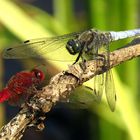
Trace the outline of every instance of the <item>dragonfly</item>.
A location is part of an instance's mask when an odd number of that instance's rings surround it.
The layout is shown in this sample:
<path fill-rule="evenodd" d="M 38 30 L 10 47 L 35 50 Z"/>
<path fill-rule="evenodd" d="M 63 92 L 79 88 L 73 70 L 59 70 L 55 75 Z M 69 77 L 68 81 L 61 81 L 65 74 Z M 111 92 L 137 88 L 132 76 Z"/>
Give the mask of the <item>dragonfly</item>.
<path fill-rule="evenodd" d="M 107 53 L 104 57 L 106 63 L 109 68 L 109 44 L 114 41 L 131 37 L 134 37 L 140 35 L 140 29 L 138 29 L 122 31 L 114 32 L 116 31 L 110 31 L 106 32 L 93 29 L 92 29 L 81 32 L 67 34 L 63 35 L 54 37 L 46 38 L 33 39 L 24 41 L 23 43 L 17 46 L 8 48 L 3 51 L 3 58 L 8 59 L 15 59 L 36 58 L 43 58 L 44 55 L 51 56 L 51 58 L 60 61 L 69 61 L 69 56 L 68 59 L 64 57 L 64 53 L 63 54 L 53 55 L 53 53 L 58 51 L 59 50 L 65 50 L 65 53 L 69 54 L 71 59 L 73 59 L 74 63 L 75 63 L 82 59 L 83 60 L 87 60 L 98 59 L 98 58 L 102 52 Z M 115 110 L 116 102 L 116 94 L 115 87 L 111 70 L 108 70 L 106 73 L 101 75 L 95 76 L 94 81 L 94 85 L 93 92 L 96 96 L 97 103 L 98 102 L 100 102 L 102 97 L 103 92 L 105 91 L 106 96 L 108 104 L 112 112 L 113 111 Z"/>
<path fill-rule="evenodd" d="M 5 101 L 9 101 L 7 102 L 11 105 L 16 105 L 20 106 L 32 96 L 33 92 L 29 94 L 28 90 L 31 88 L 36 87 L 37 87 L 41 84 L 45 77 L 45 75 L 43 71 L 37 68 L 32 69 L 34 70 L 28 71 L 23 71 L 19 72 L 12 76 L 8 82 L 6 87 L 1 91 L 0 92 L 0 103 L 3 103 Z"/>

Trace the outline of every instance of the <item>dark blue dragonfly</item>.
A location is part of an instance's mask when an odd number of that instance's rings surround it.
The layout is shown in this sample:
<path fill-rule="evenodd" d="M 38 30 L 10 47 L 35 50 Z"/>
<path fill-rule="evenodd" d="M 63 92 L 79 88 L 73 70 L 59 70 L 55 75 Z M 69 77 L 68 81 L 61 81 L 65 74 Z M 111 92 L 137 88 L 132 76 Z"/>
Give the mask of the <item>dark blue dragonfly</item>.
<path fill-rule="evenodd" d="M 5 49 L 3 53 L 3 58 L 8 59 L 15 59 L 36 58 L 42 58 L 46 56 L 50 59 L 60 61 L 66 61 L 73 60 L 75 64 L 79 59 L 86 60 L 99 59 L 97 58 L 102 56 L 100 56 L 104 51 L 104 59 L 108 67 L 109 67 L 109 46 L 110 42 L 126 38 L 140 35 L 140 29 L 131 30 L 125 31 L 113 32 L 115 31 L 106 32 L 102 32 L 97 30 L 91 29 L 86 31 L 77 33 L 72 33 L 60 36 L 45 38 L 26 40 L 23 44 Z M 95 76 L 94 81 L 94 85 L 93 92 L 95 95 L 96 101 L 100 102 L 103 92 L 105 92 L 108 103 L 111 110 L 114 111 L 115 109 L 116 99 L 116 95 L 113 77 L 110 69 L 106 73 L 101 75 Z M 61 54 L 57 53 L 58 50 L 62 50 Z M 65 57 L 66 52 L 69 56 L 70 57 Z M 55 54 L 54 56 L 54 52 L 56 52 Z"/>

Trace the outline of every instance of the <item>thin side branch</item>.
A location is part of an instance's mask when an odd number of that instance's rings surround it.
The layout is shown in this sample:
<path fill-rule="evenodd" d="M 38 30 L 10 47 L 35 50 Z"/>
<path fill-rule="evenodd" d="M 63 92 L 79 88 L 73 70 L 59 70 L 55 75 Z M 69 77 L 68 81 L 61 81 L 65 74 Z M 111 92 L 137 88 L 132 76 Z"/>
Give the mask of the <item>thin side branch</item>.
<path fill-rule="evenodd" d="M 6 125 L 1 128 L 0 133 L 0 139 L 5 140 L 9 139 L 10 140 L 16 140 L 21 138 L 26 128 L 32 125 L 36 125 L 39 129 L 43 129 L 43 123 L 39 123 L 45 119 L 45 115 L 43 115 L 51 110 L 51 109 L 57 102 L 62 100 L 62 99 L 67 101 L 68 97 L 74 89 L 83 83 L 92 78 L 96 75 L 101 74 L 105 72 L 109 69 L 104 63 L 103 60 L 91 60 L 93 61 L 89 61 L 79 64 L 71 65 L 67 71 L 60 72 L 51 79 L 49 85 L 45 86 L 41 91 L 35 91 L 38 93 L 29 101 L 28 105 L 24 106 L 22 110 Z M 136 57 L 140 56 L 140 44 L 138 44 L 139 40 L 135 40 L 130 44 L 126 45 L 128 46 L 117 50 L 110 53 L 110 69 L 124 62 Z"/>

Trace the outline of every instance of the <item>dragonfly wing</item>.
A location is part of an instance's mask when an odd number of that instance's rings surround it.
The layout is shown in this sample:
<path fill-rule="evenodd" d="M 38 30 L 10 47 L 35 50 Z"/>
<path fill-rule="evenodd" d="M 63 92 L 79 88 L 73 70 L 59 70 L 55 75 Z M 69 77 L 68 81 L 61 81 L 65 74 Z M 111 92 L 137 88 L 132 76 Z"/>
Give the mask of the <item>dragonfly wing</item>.
<path fill-rule="evenodd" d="M 102 75 L 98 75 L 94 77 L 94 86 L 93 93 L 95 94 L 96 100 L 98 103 L 100 102 L 103 94 L 104 88 L 104 74 L 100 74 Z"/>
<path fill-rule="evenodd" d="M 20 45 L 14 47 L 8 48 L 3 51 L 3 58 L 10 59 L 17 59 L 34 58 L 41 58 L 45 55 L 51 54 L 49 55 L 53 56 L 52 55 L 51 53 L 56 51 L 57 50 L 61 48 L 66 50 L 65 47 L 66 44 L 69 39 L 73 39 L 77 37 L 80 34 L 78 33 L 70 33 L 72 34 L 68 34 L 60 36 L 53 37 L 47 38 L 34 39 L 28 40 L 23 43 Z M 59 56 L 61 56 L 60 53 Z M 63 59 L 64 61 L 64 58 Z"/>
<path fill-rule="evenodd" d="M 81 86 L 75 89 L 77 90 L 73 91 L 75 92 L 71 94 L 69 99 L 69 103 L 72 107 L 74 104 L 74 108 L 82 108 L 80 109 L 88 108 L 92 106 L 93 106 L 94 103 L 96 103 L 96 98 L 94 93 L 93 95 L 93 89 L 92 89 L 89 87 L 83 85 Z"/>
<path fill-rule="evenodd" d="M 106 72 L 105 87 L 105 91 L 108 104 L 112 112 L 113 111 L 115 110 L 116 100 L 116 94 L 114 82 L 113 77 L 111 70 L 110 70 Z"/>

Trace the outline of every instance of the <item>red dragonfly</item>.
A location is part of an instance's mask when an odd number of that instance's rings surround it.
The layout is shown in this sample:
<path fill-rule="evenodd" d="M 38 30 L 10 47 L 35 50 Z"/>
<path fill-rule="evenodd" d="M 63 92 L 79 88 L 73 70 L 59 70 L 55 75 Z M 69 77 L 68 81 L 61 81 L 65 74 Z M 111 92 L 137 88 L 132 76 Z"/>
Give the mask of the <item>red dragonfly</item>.
<path fill-rule="evenodd" d="M 36 68 L 32 69 L 34 70 L 28 71 L 23 71 L 18 73 L 11 77 L 9 81 L 8 82 L 7 86 L 0 92 L 0 101 L 1 103 L 8 100 L 9 104 L 14 105 L 21 105 L 21 104 L 24 98 L 24 100 L 30 99 L 28 98 L 31 97 L 31 93 L 30 96 L 27 91 L 28 91 L 29 88 L 35 86 L 33 87 L 38 87 L 44 79 L 45 78 L 45 74 L 40 70 Z"/>

